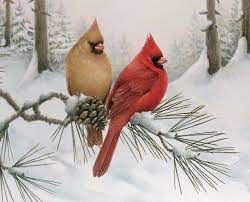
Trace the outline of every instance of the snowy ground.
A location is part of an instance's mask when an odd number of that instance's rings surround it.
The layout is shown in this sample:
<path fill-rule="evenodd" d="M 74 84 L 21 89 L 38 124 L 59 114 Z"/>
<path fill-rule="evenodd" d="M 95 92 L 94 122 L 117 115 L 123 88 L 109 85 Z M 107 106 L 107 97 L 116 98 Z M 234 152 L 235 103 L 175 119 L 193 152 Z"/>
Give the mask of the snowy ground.
<path fill-rule="evenodd" d="M 79 202 L 88 201 L 95 202 L 99 201 L 106 202 L 164 202 L 162 201 L 175 202 L 181 201 L 190 202 L 234 202 L 235 199 L 241 202 L 246 202 L 250 201 L 250 157 L 248 150 L 250 143 L 250 111 L 247 106 L 250 102 L 249 88 L 250 84 L 250 58 L 245 55 L 245 41 L 241 40 L 239 48 L 234 58 L 229 65 L 221 70 L 213 77 L 208 76 L 206 72 L 207 63 L 206 56 L 204 53 L 196 64 L 195 64 L 179 79 L 170 85 L 168 93 L 169 96 L 181 92 L 188 98 L 192 98 L 194 103 L 207 105 L 207 111 L 217 117 L 216 128 L 228 133 L 232 145 L 234 145 L 241 154 L 229 159 L 232 164 L 232 178 L 226 180 L 227 184 L 219 186 L 219 192 L 210 190 L 206 193 L 196 194 L 189 183 L 183 184 L 183 195 L 173 189 L 173 171 L 162 162 L 148 157 L 144 162 L 138 163 L 133 159 L 127 149 L 120 143 L 111 168 L 109 174 L 100 179 L 93 178 L 91 173 L 94 157 L 86 166 L 79 161 L 76 165 L 73 161 L 71 152 L 71 144 L 64 143 L 62 148 L 55 159 L 57 165 L 44 170 L 37 174 L 62 182 L 62 186 L 58 189 L 56 194 L 52 196 L 41 193 L 45 202 Z M 0 66 L 4 66 L 7 70 L 5 80 L 4 88 L 17 98 L 20 104 L 26 100 L 38 97 L 41 93 L 45 93 L 51 91 L 56 91 L 66 93 L 65 79 L 63 73 L 56 73 L 46 72 L 37 78 L 33 82 L 21 87 L 17 87 L 28 64 L 19 58 L 10 57 L 0 58 Z M 48 146 L 49 151 L 55 149 L 55 145 L 51 144 L 49 138 L 55 128 L 42 123 L 36 123 L 28 124 L 20 119 L 11 125 L 10 135 L 13 143 L 13 147 L 17 155 L 26 151 L 37 143 Z M 57 116 L 64 116 L 63 105 L 55 101 L 45 105 L 44 110 L 48 113 Z M 0 101 L 0 110 L 1 118 L 10 115 L 12 111 L 4 102 Z M 227 159 L 221 161 L 229 161 Z M 31 171 L 35 173 L 39 171 Z"/>

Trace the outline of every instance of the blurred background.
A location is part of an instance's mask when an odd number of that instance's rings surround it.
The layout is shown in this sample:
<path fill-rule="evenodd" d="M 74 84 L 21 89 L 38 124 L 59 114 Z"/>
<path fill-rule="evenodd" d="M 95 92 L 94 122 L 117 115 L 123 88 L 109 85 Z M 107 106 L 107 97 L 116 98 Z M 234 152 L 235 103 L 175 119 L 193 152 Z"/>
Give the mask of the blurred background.
<path fill-rule="evenodd" d="M 143 45 L 148 33 L 152 33 L 163 52 L 168 59 L 167 68 L 171 82 L 181 76 L 198 58 L 204 46 L 205 40 L 205 34 L 200 31 L 203 25 L 206 21 L 206 17 L 197 14 L 206 8 L 206 1 L 196 0 L 153 0 L 129 0 L 125 1 L 117 0 L 76 0 L 72 1 L 66 0 L 47 0 L 47 6 L 50 55 L 49 57 L 52 68 L 57 69 L 63 69 L 63 62 L 65 55 L 75 42 L 91 24 L 96 17 L 105 39 L 106 50 L 112 62 L 114 71 L 114 80 L 123 68 L 124 68 L 140 49 Z M 228 47 L 231 42 L 230 29 L 240 30 L 240 23 L 232 23 L 239 15 L 239 1 L 235 0 L 228 0 L 226 1 L 221 1 L 218 7 L 221 14 L 218 18 L 219 24 L 222 55 L 224 54 L 222 49 L 230 49 L 235 50 L 237 42 L 234 42 L 233 48 Z M 24 26 L 28 27 L 30 38 L 28 43 L 29 47 L 24 48 L 23 44 L 19 46 L 23 49 L 32 50 L 34 37 L 32 32 L 34 16 L 33 7 L 33 3 L 26 0 L 14 0 L 12 7 L 13 25 L 16 21 L 16 30 L 25 29 Z M 0 24 L 4 17 L 4 11 L 3 0 L 0 0 Z M 25 35 L 21 32 L 13 40 L 16 44 Z M 223 58 L 230 58 L 234 53 L 226 54 Z M 31 59 L 32 51 L 28 56 L 28 61 Z M 233 32 L 234 35 L 239 35 L 239 32 Z M 239 36 L 233 37 L 238 41 Z M 28 24 L 21 27 L 20 24 Z M 20 49 L 16 46 L 15 50 Z M 4 33 L 1 29 L 0 33 Z"/>

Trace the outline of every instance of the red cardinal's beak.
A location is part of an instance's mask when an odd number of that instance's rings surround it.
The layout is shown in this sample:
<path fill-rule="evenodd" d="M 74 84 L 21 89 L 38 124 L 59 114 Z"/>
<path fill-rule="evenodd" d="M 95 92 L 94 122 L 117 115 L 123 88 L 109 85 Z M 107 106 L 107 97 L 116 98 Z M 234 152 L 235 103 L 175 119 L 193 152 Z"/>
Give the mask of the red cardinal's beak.
<path fill-rule="evenodd" d="M 164 65 L 167 61 L 167 59 L 163 57 L 161 57 L 157 62 L 157 64 L 162 65 Z"/>
<path fill-rule="evenodd" d="M 103 43 L 100 43 L 95 46 L 95 50 L 99 51 L 103 51 L 104 50 L 104 46 Z"/>

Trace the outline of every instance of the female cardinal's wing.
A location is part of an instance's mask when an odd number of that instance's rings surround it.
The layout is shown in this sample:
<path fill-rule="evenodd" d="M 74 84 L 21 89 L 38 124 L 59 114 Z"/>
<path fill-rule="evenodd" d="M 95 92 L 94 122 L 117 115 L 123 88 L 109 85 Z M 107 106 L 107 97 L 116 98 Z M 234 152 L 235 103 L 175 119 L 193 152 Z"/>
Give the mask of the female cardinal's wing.
<path fill-rule="evenodd" d="M 139 69 L 134 71 L 133 70 L 133 74 L 127 74 L 125 73 L 120 76 L 111 93 L 109 99 L 108 103 L 108 107 L 110 118 L 112 118 L 123 111 L 128 109 L 131 106 L 150 90 L 158 79 L 158 74 L 155 72 L 148 70 L 143 69 Z"/>

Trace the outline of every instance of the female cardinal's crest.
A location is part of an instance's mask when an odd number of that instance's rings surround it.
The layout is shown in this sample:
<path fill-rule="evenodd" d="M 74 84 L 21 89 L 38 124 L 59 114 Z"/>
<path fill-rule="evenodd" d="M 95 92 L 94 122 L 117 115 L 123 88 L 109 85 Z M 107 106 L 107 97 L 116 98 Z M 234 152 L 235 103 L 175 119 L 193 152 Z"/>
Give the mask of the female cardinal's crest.
<path fill-rule="evenodd" d="M 90 27 L 90 31 L 92 29 L 99 29 L 98 24 L 96 18 Z"/>
<path fill-rule="evenodd" d="M 156 43 L 152 35 L 150 33 L 149 36 L 148 36 L 146 41 L 142 49 L 142 52 L 145 54 L 147 54 L 151 56 L 152 55 L 156 57 L 162 57 L 163 55 L 160 49 Z"/>
<path fill-rule="evenodd" d="M 86 33 L 83 37 L 85 37 L 87 40 L 95 42 L 104 41 L 103 37 L 100 30 L 96 19 L 94 21 Z"/>

